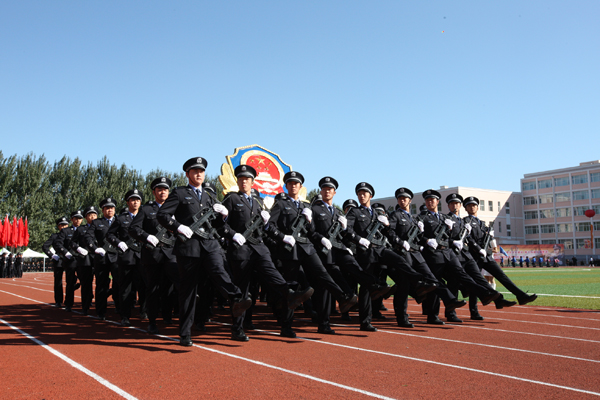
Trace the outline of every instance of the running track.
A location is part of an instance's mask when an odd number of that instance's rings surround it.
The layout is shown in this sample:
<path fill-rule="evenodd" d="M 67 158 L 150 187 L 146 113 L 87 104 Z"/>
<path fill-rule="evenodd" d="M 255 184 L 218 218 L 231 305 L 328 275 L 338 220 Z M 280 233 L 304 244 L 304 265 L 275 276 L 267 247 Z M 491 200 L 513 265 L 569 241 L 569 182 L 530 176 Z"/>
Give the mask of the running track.
<path fill-rule="evenodd" d="M 600 398 L 600 312 L 595 311 L 529 306 L 519 306 L 497 311 L 491 306 L 479 308 L 486 321 L 469 321 L 467 309 L 457 310 L 464 323 L 433 326 L 425 324 L 419 307 L 413 302 L 408 306 L 415 329 L 399 329 L 393 321 L 391 311 L 385 312 L 389 320 L 375 322 L 379 332 L 360 332 L 356 324 L 346 325 L 336 316 L 331 318 L 338 335 L 320 335 L 301 313 L 294 324 L 298 339 L 279 338 L 277 327 L 268 315 L 258 315 L 257 331 L 247 332 L 251 342 L 240 343 L 229 340 L 228 316 L 217 315 L 204 334 L 195 332 L 193 348 L 179 347 L 177 327 L 158 323 L 162 335 L 149 335 L 144 330 L 148 325 L 134 316 L 131 328 L 123 328 L 116 323 L 118 316 L 110 311 L 106 322 L 53 307 L 52 273 L 26 273 L 22 279 L 0 279 L 0 376 L 2 380 L 1 399 L 194 399 L 212 396 L 219 399 L 240 398 L 250 399 L 269 398 L 311 399 L 316 398 L 473 399 L 595 399 Z M 77 290 L 74 311 L 80 310 Z"/>

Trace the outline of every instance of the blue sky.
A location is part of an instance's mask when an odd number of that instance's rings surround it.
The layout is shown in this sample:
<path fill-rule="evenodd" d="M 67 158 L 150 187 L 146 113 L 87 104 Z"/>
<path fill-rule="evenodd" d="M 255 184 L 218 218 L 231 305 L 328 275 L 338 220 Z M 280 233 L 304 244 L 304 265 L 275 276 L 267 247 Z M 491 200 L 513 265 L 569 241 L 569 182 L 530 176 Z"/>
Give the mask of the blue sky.
<path fill-rule="evenodd" d="M 400 185 L 419 191 L 444 185 L 519 191 L 519 179 L 526 173 L 578 165 L 582 161 L 600 159 L 598 132 L 600 120 L 600 2 L 591 1 L 414 2 L 398 1 L 359 2 L 355 1 L 84 1 L 4 1 L 0 3 L 0 127 L 3 155 L 34 153 L 55 161 L 66 155 L 95 163 L 105 155 L 116 165 L 124 163 L 145 173 L 155 168 L 178 172 L 186 159 L 199 155 L 209 160 L 208 175 L 215 175 L 235 147 L 258 144 L 276 153 L 306 177 L 309 191 L 326 174 L 339 180 L 337 203 L 354 196 L 354 186 L 361 181 L 371 182 L 378 196 L 391 196 Z"/>

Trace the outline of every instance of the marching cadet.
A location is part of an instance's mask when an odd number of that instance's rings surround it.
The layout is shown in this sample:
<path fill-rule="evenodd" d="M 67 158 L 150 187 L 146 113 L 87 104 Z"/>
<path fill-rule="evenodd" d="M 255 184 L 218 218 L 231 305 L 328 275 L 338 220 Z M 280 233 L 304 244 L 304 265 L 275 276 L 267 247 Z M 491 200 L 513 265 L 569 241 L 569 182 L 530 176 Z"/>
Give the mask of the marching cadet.
<path fill-rule="evenodd" d="M 244 297 L 248 296 L 249 285 L 254 271 L 261 282 L 269 286 L 271 290 L 279 293 L 279 297 L 287 301 L 279 307 L 274 307 L 278 320 L 282 320 L 282 311 L 293 310 L 312 295 L 313 289 L 309 288 L 299 292 L 292 292 L 287 283 L 273 264 L 269 250 L 264 243 L 262 238 L 264 227 L 269 221 L 270 215 L 266 210 L 262 210 L 260 202 L 252 196 L 252 185 L 257 174 L 255 169 L 248 165 L 238 165 L 234 171 L 237 181 L 239 192 L 228 194 L 222 204 L 228 209 L 228 216 L 225 224 L 221 229 L 222 235 L 230 241 L 227 251 L 229 266 L 232 272 L 233 282 L 242 290 Z M 244 314 L 235 318 L 232 327 L 232 339 L 238 341 L 249 341 L 243 329 Z"/>
<path fill-rule="evenodd" d="M 120 314 L 122 318 L 121 325 L 125 327 L 131 326 L 130 320 L 131 316 L 131 311 L 135 304 L 136 290 L 138 291 L 140 310 L 140 319 L 146 319 L 145 289 L 140 272 L 140 256 L 141 247 L 140 243 L 130 236 L 129 231 L 132 222 L 138 213 L 142 200 L 141 192 L 137 189 L 131 189 L 125 194 L 125 198 L 127 205 L 127 210 L 116 217 L 114 223 L 112 223 L 107 232 L 106 237 L 108 242 L 119 249 L 118 261 L 119 269 L 118 279 L 119 283 L 119 295 L 121 302 Z"/>
<path fill-rule="evenodd" d="M 459 301 L 442 282 L 437 280 L 427 265 L 420 251 L 419 240 L 421 236 L 421 228 L 425 225 L 421 222 L 417 222 L 410 214 L 410 206 L 414 193 L 408 188 L 402 187 L 395 191 L 398 205 L 395 211 L 390 217 L 390 228 L 386 233 L 395 250 L 400 256 L 402 262 L 411 267 L 423 275 L 427 281 L 437 283 L 439 287 L 433 292 L 443 300 L 447 311 L 467 305 L 465 301 Z M 398 297 L 398 307 L 394 306 L 398 326 L 411 329 L 415 326 L 409 321 L 407 312 L 408 298 L 410 290 L 410 284 L 405 281 L 399 283 L 395 298 Z M 418 297 L 414 299 L 419 303 L 424 299 Z"/>
<path fill-rule="evenodd" d="M 84 315 L 88 315 L 93 297 L 93 268 L 92 261 L 87 249 L 87 242 L 85 235 L 91 224 L 97 218 L 98 213 L 94 206 L 90 206 L 85 209 L 83 214 L 86 220 L 86 225 L 81 225 L 75 232 L 71 241 L 71 251 L 75 256 L 77 267 L 77 273 L 81 286 L 81 296 L 82 310 Z"/>
<path fill-rule="evenodd" d="M 469 235 L 471 228 L 459 216 L 459 212 L 462 205 L 463 197 L 456 193 L 452 193 L 445 198 L 450 211 L 447 216 L 454 222 L 453 227 L 448 230 L 449 234 L 449 245 L 457 255 L 459 260 L 465 271 L 474 281 L 483 286 L 489 284 L 482 274 L 481 269 L 473 258 L 469 250 L 472 245 Z M 497 309 L 514 306 L 517 302 L 505 300 L 501 294 L 494 302 Z M 469 295 L 470 303 L 471 319 L 482 319 L 476 317 L 477 311 L 477 297 L 473 295 Z M 453 310 L 445 309 L 445 315 L 448 322 L 462 322 Z M 454 294 L 458 294 L 458 287 L 455 287 Z"/>
<path fill-rule="evenodd" d="M 96 279 L 95 302 L 96 313 L 101 320 L 105 320 L 107 309 L 107 299 L 109 295 L 110 281 L 110 277 L 112 274 L 112 295 L 117 312 L 120 313 L 120 309 L 121 303 L 119 295 L 118 274 L 118 258 L 117 249 L 106 240 L 106 235 L 110 226 L 115 220 L 115 201 L 113 197 L 108 197 L 101 200 L 99 204 L 102 211 L 102 218 L 95 219 L 90 224 L 85 234 L 85 239 L 88 249 L 94 252 L 94 272 Z"/>
<path fill-rule="evenodd" d="M 195 157 L 186 161 L 182 166 L 188 180 L 188 185 L 175 188 L 170 194 L 159 210 L 157 216 L 159 223 L 172 232 L 177 232 L 184 237 L 177 240 L 174 249 L 177 260 L 180 282 L 179 300 L 180 324 L 180 345 L 185 346 L 192 346 L 191 331 L 195 313 L 197 288 L 202 272 L 208 274 L 209 278 L 225 297 L 230 299 L 233 318 L 240 316 L 251 304 L 251 299 L 243 296 L 241 290 L 233 284 L 230 277 L 224 269 L 222 250 L 210 226 L 204 225 L 195 231 L 190 227 L 195 223 L 194 218 L 197 214 L 200 218 L 206 214 L 217 216 L 213 223 L 218 228 L 222 227 L 224 223 L 223 217 L 227 217 L 228 212 L 227 208 L 217 202 L 201 187 L 205 177 L 205 171 L 208 163 L 204 158 Z"/>
<path fill-rule="evenodd" d="M 0 277 L 2 278 L 6 278 L 7 276 L 6 268 L 7 264 L 7 253 L 2 253 L 0 256 Z M 61 288 L 62 290 L 62 285 Z"/>
<path fill-rule="evenodd" d="M 537 294 L 527 294 L 517 287 L 506 275 L 493 258 L 492 255 L 488 255 L 487 248 L 483 248 L 486 234 L 488 234 L 492 239 L 489 247 L 494 248 L 496 246 L 493 229 L 486 227 L 484 223 L 477 218 L 479 206 L 479 200 L 473 196 L 465 198 L 465 208 L 469 216 L 464 218 L 465 226 L 471 226 L 470 233 L 469 250 L 474 259 L 476 260 L 480 270 L 485 269 L 507 289 L 516 296 L 519 304 L 522 305 L 532 302 L 537 298 Z M 476 305 L 470 302 L 472 319 L 483 319 L 479 314 Z"/>
<path fill-rule="evenodd" d="M 145 244 L 141 250 L 141 272 L 146 288 L 146 307 L 149 321 L 148 332 L 152 334 L 159 333 L 156 322 L 160 308 L 162 312 L 162 317 L 167 323 L 172 320 L 172 305 L 170 304 L 169 293 L 177 279 L 177 264 L 173 249 L 176 239 L 173 234 L 160 225 L 157 219 L 157 212 L 167 199 L 172 182 L 168 177 L 158 177 L 151 182 L 151 187 L 155 200 L 147 202 L 139 211 L 130 226 L 129 233 L 132 237 Z"/>
<path fill-rule="evenodd" d="M 66 312 L 71 312 L 74 301 L 74 292 L 76 289 L 77 278 L 76 273 L 76 262 L 69 250 L 71 247 L 71 241 L 76 231 L 82 223 L 83 217 L 81 209 L 71 213 L 70 217 L 71 217 L 72 226 L 63 228 L 54 240 L 52 245 L 59 256 L 63 257 L 63 263 L 66 277 L 65 308 Z"/>
<path fill-rule="evenodd" d="M 485 306 L 500 297 L 500 293 L 492 289 L 487 284 L 481 285 L 474 281 L 465 271 L 453 250 L 449 246 L 448 240 L 447 227 L 451 229 L 454 224 L 451 218 L 437 212 L 440 197 L 440 193 L 434 190 L 427 190 L 423 194 L 427 211 L 417 217 L 423 224 L 423 234 L 420 245 L 424 246 L 423 255 L 431 271 L 439 279 L 454 279 L 471 294 L 477 295 Z M 427 323 L 441 325 L 445 323 L 438 318 L 440 304 L 438 296 L 434 293 L 428 296 L 423 303 L 423 308 L 427 315 Z"/>
<path fill-rule="evenodd" d="M 54 298 L 56 307 L 62 307 L 63 299 L 63 286 L 62 282 L 64 270 L 63 264 L 63 260 L 55 251 L 52 247 L 55 240 L 62 229 L 68 226 L 68 221 L 66 217 L 61 217 L 56 222 L 58 232 L 52 233 L 49 239 L 44 242 L 42 249 L 46 255 L 52 259 L 54 263 L 53 269 L 54 281 Z"/>
<path fill-rule="evenodd" d="M 392 288 L 387 285 L 378 285 L 375 276 L 363 271 L 353 256 L 351 251 L 342 243 L 342 233 L 347 227 L 347 218 L 333 206 L 333 199 L 339 184 L 334 178 L 327 176 L 319 181 L 321 199 L 316 201 L 312 207 L 315 228 L 314 243 L 323 264 L 336 283 L 347 292 L 354 291 L 341 273 L 350 276 L 352 280 L 368 288 L 372 300 L 391 295 Z M 336 333 L 331 329 L 329 319 L 331 308 L 331 294 L 326 291 L 320 290 L 312 297 L 317 309 L 319 326 L 318 333 L 332 334 Z"/>
<path fill-rule="evenodd" d="M 345 292 L 336 284 L 323 265 L 310 239 L 316 242 L 315 229 L 311 208 L 299 199 L 299 193 L 305 180 L 301 173 L 294 171 L 289 171 L 284 175 L 283 180 L 288 191 L 287 196 L 276 202 L 271 210 L 271 216 L 267 228 L 270 235 L 279 245 L 278 250 L 278 256 L 282 264 L 283 276 L 288 282 L 297 281 L 301 264 L 310 282 L 318 288 L 326 289 L 339 301 L 341 312 L 346 312 L 359 300 L 353 291 Z M 297 335 L 291 328 L 293 314 L 289 313 L 287 318 L 282 323 L 281 336 L 293 338 Z M 294 232 L 294 226 L 303 227 Z"/>

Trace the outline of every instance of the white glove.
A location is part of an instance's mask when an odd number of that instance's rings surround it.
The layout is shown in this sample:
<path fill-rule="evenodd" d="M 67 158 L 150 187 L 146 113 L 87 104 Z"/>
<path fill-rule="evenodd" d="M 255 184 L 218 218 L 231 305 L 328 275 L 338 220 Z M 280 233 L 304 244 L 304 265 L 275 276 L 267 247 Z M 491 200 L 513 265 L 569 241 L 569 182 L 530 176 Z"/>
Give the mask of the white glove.
<path fill-rule="evenodd" d="M 497 243 L 495 239 L 492 239 L 490 242 L 490 247 L 493 248 L 497 247 Z"/>
<path fill-rule="evenodd" d="M 84 256 L 88 255 L 88 251 L 85 249 L 81 247 L 78 247 L 77 250 L 78 253 Z"/>
<path fill-rule="evenodd" d="M 69 252 L 68 251 L 65 255 L 65 256 L 67 259 L 71 259 L 72 258 L 72 254 Z"/>
<path fill-rule="evenodd" d="M 228 211 L 226 207 L 221 204 L 214 204 L 213 206 L 213 210 L 218 213 L 222 214 L 223 217 L 225 217 L 228 215 Z"/>
<path fill-rule="evenodd" d="M 348 251 L 350 255 L 353 255 L 353 253 L 351 249 L 347 248 L 346 250 Z"/>
<path fill-rule="evenodd" d="M 482 249 L 480 249 L 479 252 L 483 257 L 487 257 L 487 254 L 486 250 Z"/>
<path fill-rule="evenodd" d="M 189 239 L 193 236 L 193 232 L 188 226 L 184 225 L 180 225 L 177 230 L 178 230 L 178 232 L 185 236 L 185 237 Z"/>
<path fill-rule="evenodd" d="M 100 255 L 103 256 L 107 253 L 106 252 L 103 248 L 97 248 L 95 251 L 95 253 Z"/>
<path fill-rule="evenodd" d="M 321 240 L 321 244 L 328 250 L 330 250 L 332 247 L 332 245 L 329 239 L 325 238 L 322 238 Z"/>
<path fill-rule="evenodd" d="M 454 241 L 453 242 L 454 246 L 459 250 L 462 250 L 463 248 L 463 242 L 461 241 L 456 240 Z"/>
<path fill-rule="evenodd" d="M 124 242 L 120 242 L 118 245 L 119 249 L 120 249 L 124 252 L 126 252 L 128 249 L 128 247 L 126 243 Z"/>
<path fill-rule="evenodd" d="M 368 239 L 362 238 L 359 240 L 359 244 L 366 248 L 368 248 L 370 244 L 370 241 L 366 240 Z"/>
<path fill-rule="evenodd" d="M 147 242 L 156 247 L 158 245 L 159 241 L 154 235 L 148 235 L 147 239 Z"/>
<path fill-rule="evenodd" d="M 465 226 L 465 228 L 470 235 L 472 228 L 472 227 L 470 223 L 466 223 Z"/>
<path fill-rule="evenodd" d="M 340 223 L 343 230 L 346 230 L 347 228 L 347 218 L 344 216 L 340 215 L 338 218 L 339 223 Z"/>
<path fill-rule="evenodd" d="M 377 218 L 379 222 L 383 224 L 385 226 L 389 226 L 389 221 L 387 217 L 383 215 L 379 215 Z"/>
<path fill-rule="evenodd" d="M 455 223 L 456 222 L 452 220 L 448 218 L 444 220 L 444 223 L 449 227 L 447 228 L 452 229 Z"/>
<path fill-rule="evenodd" d="M 493 229 L 489 231 L 489 235 L 492 237 L 494 237 L 494 230 Z"/>
<path fill-rule="evenodd" d="M 52 255 L 52 259 L 56 261 L 59 261 L 60 259 L 60 258 L 57 254 L 53 254 L 55 255 Z"/>
<path fill-rule="evenodd" d="M 283 239 L 283 242 L 293 247 L 294 246 L 296 242 L 294 237 L 289 235 L 285 235 Z"/>
<path fill-rule="evenodd" d="M 424 223 L 422 221 L 418 221 L 417 225 L 421 233 L 425 232 L 424 231 Z"/>
<path fill-rule="evenodd" d="M 402 243 L 402 247 L 407 251 L 410 251 L 410 246 L 408 242 L 407 241 L 403 241 Z"/>
<path fill-rule="evenodd" d="M 235 242 L 239 245 L 241 246 L 245 244 L 246 243 L 246 239 L 243 235 L 239 233 L 235 233 L 232 239 Z"/>
<path fill-rule="evenodd" d="M 270 218 L 270 215 L 268 211 L 263 210 L 262 212 L 261 210 L 261 216 L 265 225 L 267 224 Z"/>
<path fill-rule="evenodd" d="M 304 208 L 302 211 L 302 215 L 304 215 L 308 222 L 311 223 L 312 221 L 312 210 L 308 208 Z"/>
<path fill-rule="evenodd" d="M 428 239 L 427 242 L 427 246 L 428 244 L 431 248 L 436 249 L 438 246 L 438 244 L 436 240 L 434 239 Z"/>
<path fill-rule="evenodd" d="M 423 246 L 420 246 L 419 251 L 422 252 L 424 248 Z"/>

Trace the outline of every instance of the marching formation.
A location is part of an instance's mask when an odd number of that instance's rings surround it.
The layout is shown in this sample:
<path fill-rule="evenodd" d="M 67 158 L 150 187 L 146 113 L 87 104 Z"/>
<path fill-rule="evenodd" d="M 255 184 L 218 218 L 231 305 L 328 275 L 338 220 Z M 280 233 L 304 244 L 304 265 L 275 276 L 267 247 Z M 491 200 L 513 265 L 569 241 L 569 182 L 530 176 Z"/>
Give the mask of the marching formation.
<path fill-rule="evenodd" d="M 169 178 L 159 177 L 150 184 L 154 199 L 143 204 L 141 192 L 134 188 L 125 194 L 126 208 L 117 215 L 115 198 L 101 199 L 98 210 L 93 206 L 72 212 L 69 221 L 65 216 L 57 220 L 57 231 L 43 245 L 44 252 L 54 260 L 54 297 L 56 305 L 71 312 L 74 302 L 74 291 L 80 286 L 82 310 L 87 316 L 94 300 L 95 312 L 100 319 L 106 319 L 108 299 L 111 295 L 123 326 L 129 326 L 135 304 L 139 303 L 139 319 L 149 319 L 148 333 L 159 333 L 157 322 L 159 317 L 169 325 L 178 314 L 181 346 L 191 346 L 192 327 L 204 332 L 215 296 L 222 304 L 229 303 L 232 322 L 231 340 L 248 341 L 247 331 L 255 329 L 252 313 L 256 298 L 265 296 L 280 327 L 281 337 L 294 338 L 294 310 L 302 305 L 312 316 L 320 334 L 335 334 L 329 321 L 337 302 L 343 319 L 349 320 L 348 311 L 357 306 L 361 331 L 377 331 L 372 319 L 381 318 L 382 299 L 392 296 L 398 327 L 413 328 L 407 312 L 408 295 L 420 304 L 429 324 L 445 324 L 439 317 L 441 301 L 447 322 L 461 323 L 454 310 L 468 304 L 457 297 L 459 289 L 468 302 L 471 319 L 484 320 L 478 310 L 478 302 L 485 306 L 493 302 L 497 310 L 534 301 L 537 295 L 524 293 L 504 273 L 491 256 L 496 245 L 493 230 L 477 219 L 479 199 L 452 194 L 445 199 L 451 211 L 448 215 L 438 214 L 439 192 L 430 189 L 423 193 L 426 209 L 416 216 L 409 213 L 413 193 L 405 187 L 396 190 L 397 206 L 389 215 L 381 204 L 370 202 L 376 191 L 368 182 L 361 182 L 356 187 L 357 201 L 351 199 L 343 202 L 343 213 L 332 204 L 339 183 L 331 176 L 319 180 L 320 194 L 308 204 L 298 197 L 305 179 L 300 172 L 290 170 L 283 178 L 287 193 L 278 194 L 270 211 L 252 187 L 258 172 L 250 165 L 239 165 L 234 171 L 239 191 L 228 193 L 222 202 L 217 201 L 215 187 L 204 179 L 208 163 L 204 158 L 196 157 L 184 162 L 183 169 L 188 180 L 188 186 L 172 188 Z M 516 296 L 517 302 L 507 300 L 489 285 L 480 272 L 486 270 Z M 458 212 L 463 205 L 469 215 L 461 220 Z M 63 273 L 66 277 L 66 291 L 63 295 Z M 396 283 L 392 286 L 386 284 L 388 277 Z"/>

